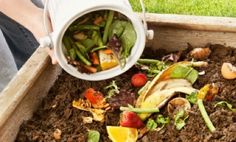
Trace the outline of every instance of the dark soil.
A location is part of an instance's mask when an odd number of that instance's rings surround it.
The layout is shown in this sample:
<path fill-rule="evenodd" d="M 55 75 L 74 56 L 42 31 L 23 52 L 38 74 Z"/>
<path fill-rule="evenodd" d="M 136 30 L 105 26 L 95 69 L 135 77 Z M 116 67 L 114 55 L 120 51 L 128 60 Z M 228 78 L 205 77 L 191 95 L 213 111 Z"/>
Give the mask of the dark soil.
<path fill-rule="evenodd" d="M 128 95 L 132 94 L 136 94 L 138 90 L 133 88 L 130 83 L 130 79 L 133 74 L 139 72 L 135 67 L 126 72 L 126 73 L 112 79 L 104 81 L 94 82 L 82 81 L 71 76 L 64 72 L 59 76 L 55 84 L 51 89 L 49 93 L 31 119 L 23 123 L 17 136 L 16 141 L 20 142 L 33 141 L 47 142 L 52 141 L 56 141 L 53 136 L 54 131 L 58 128 L 62 132 L 60 141 L 71 142 L 73 141 L 86 142 L 88 130 L 96 130 L 100 132 L 101 136 L 100 141 L 105 142 L 110 141 L 107 134 L 106 129 L 106 125 L 118 125 L 120 112 L 117 110 L 111 110 L 106 113 L 106 118 L 105 123 L 95 122 L 91 124 L 83 124 L 82 120 L 82 116 L 91 116 L 89 112 L 82 111 L 72 107 L 72 101 L 80 98 L 83 91 L 90 87 L 92 87 L 104 93 L 105 95 L 106 91 L 103 88 L 109 84 L 112 80 L 116 80 L 117 85 L 122 89 L 128 91 L 120 91 Z M 184 128 L 178 131 L 173 124 L 173 120 L 165 127 L 159 131 L 151 131 L 141 139 L 138 141 L 157 142 L 161 141 L 166 142 L 167 141 L 174 142 L 197 142 L 202 141 L 209 142 L 213 141 L 232 142 L 236 142 L 236 112 L 231 111 L 225 107 L 214 107 L 215 103 L 219 101 L 226 101 L 232 104 L 234 109 L 236 106 L 236 80 L 225 80 L 220 73 L 221 66 L 223 62 L 229 62 L 236 65 L 236 49 L 228 48 L 218 45 L 211 45 L 212 51 L 210 56 L 207 60 L 209 63 L 209 67 L 197 69 L 200 71 L 205 70 L 206 74 L 199 77 L 197 81 L 194 85 L 195 88 L 200 88 L 208 83 L 216 83 L 220 88 L 219 94 L 210 102 L 204 102 L 207 111 L 216 129 L 214 133 L 210 133 L 204 122 L 196 104 L 191 109 L 187 123 Z M 148 54 L 147 58 L 155 58 L 160 59 L 164 52 L 160 51 L 152 52 L 145 50 Z M 166 116 L 166 109 L 163 107 L 162 113 Z"/>

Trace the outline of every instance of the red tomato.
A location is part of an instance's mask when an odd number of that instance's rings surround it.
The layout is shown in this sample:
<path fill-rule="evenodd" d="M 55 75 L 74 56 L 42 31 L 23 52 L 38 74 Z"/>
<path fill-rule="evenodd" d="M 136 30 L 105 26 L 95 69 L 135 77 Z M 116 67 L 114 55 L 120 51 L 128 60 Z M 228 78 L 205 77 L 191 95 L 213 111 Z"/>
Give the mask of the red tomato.
<path fill-rule="evenodd" d="M 92 104 L 97 104 L 97 103 L 102 101 L 104 99 L 102 93 L 98 91 L 96 91 L 92 88 L 90 88 L 86 90 L 84 94 L 85 98 L 89 100 Z"/>
<path fill-rule="evenodd" d="M 131 82 L 134 87 L 141 87 L 145 85 L 147 81 L 147 78 L 145 74 L 141 73 L 136 73 L 138 74 L 134 74 L 131 79 Z"/>
<path fill-rule="evenodd" d="M 140 118 L 136 113 L 127 111 L 124 111 L 121 116 L 120 123 L 121 126 L 124 127 L 140 128 L 144 127 L 145 126 L 141 119 Z"/>

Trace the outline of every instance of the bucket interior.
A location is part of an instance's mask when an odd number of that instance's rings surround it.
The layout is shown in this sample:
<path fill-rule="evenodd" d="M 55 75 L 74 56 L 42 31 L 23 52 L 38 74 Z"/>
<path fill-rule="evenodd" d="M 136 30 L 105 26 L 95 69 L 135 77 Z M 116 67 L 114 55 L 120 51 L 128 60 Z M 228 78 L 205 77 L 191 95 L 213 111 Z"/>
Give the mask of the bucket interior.
<path fill-rule="evenodd" d="M 133 12 L 129 11 L 123 11 L 119 9 L 111 8 L 94 8 L 81 13 L 80 13 L 73 17 L 68 21 L 66 23 L 60 32 L 60 33 L 57 39 L 56 52 L 59 63 L 62 67 L 62 68 L 75 77 L 87 80 L 91 80 L 95 81 L 98 80 L 102 80 L 117 76 L 118 75 L 126 71 L 134 65 L 137 60 L 138 60 L 142 53 L 145 45 L 145 34 L 143 26 L 141 21 Z M 66 49 L 64 44 L 63 43 L 63 39 L 64 35 L 68 34 L 69 29 L 71 26 L 75 26 L 80 24 L 80 23 L 84 24 L 84 20 L 93 20 L 94 17 L 90 18 L 92 14 L 92 16 L 99 16 L 99 13 L 106 12 L 108 11 L 114 11 L 116 18 L 112 20 L 123 20 L 131 23 L 135 31 L 136 37 L 135 43 L 130 51 L 130 55 L 124 60 L 126 60 L 126 64 L 124 68 L 122 68 L 118 65 L 112 68 L 91 74 L 84 73 L 80 71 L 72 65 L 68 64 L 68 60 L 67 59 L 68 55 L 68 51 Z M 72 31 L 75 33 L 81 31 Z M 107 43 L 103 45 L 107 46 Z"/>

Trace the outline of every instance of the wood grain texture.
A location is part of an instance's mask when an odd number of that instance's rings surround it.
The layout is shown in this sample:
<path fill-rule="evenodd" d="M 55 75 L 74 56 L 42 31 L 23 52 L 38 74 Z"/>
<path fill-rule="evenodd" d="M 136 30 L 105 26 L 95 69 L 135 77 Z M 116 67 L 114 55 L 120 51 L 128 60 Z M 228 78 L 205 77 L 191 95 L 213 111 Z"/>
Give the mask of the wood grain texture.
<path fill-rule="evenodd" d="M 38 48 L 31 57 L 18 72 L 1 93 L 0 96 L 0 129 L 4 124 L 5 122 L 13 112 L 18 105 L 25 96 L 30 90 L 34 83 L 48 65 L 50 61 L 48 56 L 44 49 L 42 48 Z"/>
<path fill-rule="evenodd" d="M 147 47 L 168 49 L 166 50 L 171 51 L 173 51 L 182 50 L 187 48 L 187 43 L 191 44 L 194 47 L 203 47 L 207 44 L 209 43 L 214 44 L 221 44 L 227 46 L 236 47 L 236 33 L 232 32 L 225 32 L 207 31 L 191 30 L 183 29 L 179 29 L 171 27 L 164 27 L 160 26 L 159 27 L 157 23 L 149 23 L 149 27 L 155 31 L 154 38 L 154 40 L 149 41 L 146 45 Z"/>
<path fill-rule="evenodd" d="M 26 120 L 30 119 L 40 104 L 43 98 L 47 95 L 49 90 L 54 83 L 57 77 L 61 72 L 61 68 L 57 65 L 53 65 L 49 64 L 40 75 L 33 83 L 32 81 L 32 86 L 24 96 L 24 98 L 19 102 L 17 106 L 11 113 L 8 117 L 5 122 L 0 128 L 0 142 L 14 142 L 15 138 L 16 137 L 21 124 Z"/>
<path fill-rule="evenodd" d="M 23 120 L 27 120 L 31 117 L 33 112 L 41 101 L 44 96 L 46 96 L 50 87 L 56 79 L 61 68 L 58 66 L 52 66 L 48 56 L 44 49 L 38 48 L 37 50 L 7 86 L 0 95 L 0 141 L 14 141 L 16 135 Z M 236 47 L 236 18 L 203 17 L 201 16 L 187 16 L 163 14 L 147 14 L 148 26 L 155 31 L 154 40 L 147 42 L 147 47 L 155 48 L 164 48 L 170 51 L 182 50 L 186 48 L 188 43 L 196 47 L 200 47 L 204 46 L 208 43 L 217 44 L 222 44 L 228 46 Z"/>
<path fill-rule="evenodd" d="M 236 18 L 224 17 L 220 17 L 200 16 L 194 16 L 186 15 L 166 14 L 159 14 L 147 13 L 146 16 L 147 21 L 156 23 L 160 26 L 172 27 L 177 28 L 187 29 L 196 30 L 210 31 L 225 32 L 236 32 Z M 142 14 L 137 14 L 142 17 L 143 17 Z"/>

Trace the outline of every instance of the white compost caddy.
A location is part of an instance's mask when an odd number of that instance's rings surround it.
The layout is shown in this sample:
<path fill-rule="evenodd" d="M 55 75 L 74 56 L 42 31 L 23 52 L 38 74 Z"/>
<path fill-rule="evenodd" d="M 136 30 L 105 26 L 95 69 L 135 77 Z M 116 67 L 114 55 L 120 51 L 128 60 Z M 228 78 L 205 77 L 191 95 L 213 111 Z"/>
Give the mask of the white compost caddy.
<path fill-rule="evenodd" d="M 144 19 L 142 19 L 134 13 L 128 0 L 45 0 L 45 16 L 47 12 L 50 17 L 52 25 L 53 31 L 52 33 L 48 33 L 48 35 L 40 40 L 41 47 L 51 46 L 55 51 L 55 55 L 60 65 L 65 71 L 74 76 L 81 79 L 93 81 L 103 80 L 119 75 L 123 73 L 133 66 L 140 57 L 142 53 L 145 46 L 146 37 L 152 40 L 153 36 L 153 31 L 151 30 L 148 31 L 145 19 L 145 13 L 143 4 L 142 0 L 140 0 L 143 10 Z M 72 22 L 76 20 L 77 18 L 82 16 L 93 11 L 97 11 L 100 10 L 113 10 L 119 12 L 128 17 L 128 18 L 132 23 L 136 32 L 137 38 L 136 42 L 133 48 L 125 66 L 122 70 L 119 65 L 111 69 L 92 74 L 80 73 L 76 68 L 71 65 L 67 64 L 66 58 L 64 54 L 65 51 L 62 43 L 62 39 L 64 34 L 66 30 Z M 45 23 L 46 30 L 48 25 L 47 25 L 45 20 Z"/>

